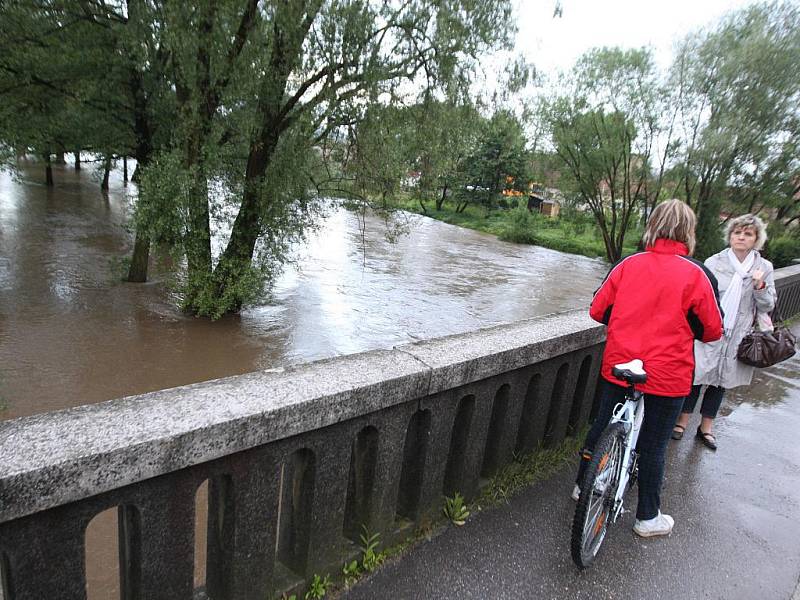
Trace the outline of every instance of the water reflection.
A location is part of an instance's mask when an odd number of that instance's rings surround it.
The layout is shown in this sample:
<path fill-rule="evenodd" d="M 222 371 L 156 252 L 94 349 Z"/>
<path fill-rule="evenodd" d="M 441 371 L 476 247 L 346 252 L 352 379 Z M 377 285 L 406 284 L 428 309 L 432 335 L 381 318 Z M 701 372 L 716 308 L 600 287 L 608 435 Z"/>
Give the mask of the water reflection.
<path fill-rule="evenodd" d="M 723 416 L 729 415 L 743 405 L 747 405 L 757 408 L 765 408 L 783 404 L 793 391 L 800 390 L 800 382 L 797 378 L 797 373 L 800 373 L 800 354 L 795 356 L 781 363 L 765 369 L 756 369 L 751 385 L 734 388 L 726 392 L 724 401 L 719 413 Z"/>
<path fill-rule="evenodd" d="M 110 193 L 103 195 L 89 168 L 77 174 L 69 167 L 55 167 L 56 188 L 45 188 L 40 166 L 28 165 L 17 180 L 6 173 L 0 175 L 0 394 L 10 406 L 1 417 L 10 418 L 255 370 L 395 345 L 587 305 L 606 268 L 602 262 L 539 248 L 502 243 L 495 238 L 414 215 L 406 215 L 409 234 L 390 244 L 383 220 L 368 216 L 362 223 L 354 213 L 335 210 L 297 253 L 296 265 L 290 266 L 277 282 L 271 305 L 254 307 L 214 323 L 180 314 L 161 274 L 145 285 L 121 283 L 111 276 L 111 258 L 128 256 L 132 238 L 126 227 L 134 186 L 123 188 L 119 172 L 112 175 Z"/>

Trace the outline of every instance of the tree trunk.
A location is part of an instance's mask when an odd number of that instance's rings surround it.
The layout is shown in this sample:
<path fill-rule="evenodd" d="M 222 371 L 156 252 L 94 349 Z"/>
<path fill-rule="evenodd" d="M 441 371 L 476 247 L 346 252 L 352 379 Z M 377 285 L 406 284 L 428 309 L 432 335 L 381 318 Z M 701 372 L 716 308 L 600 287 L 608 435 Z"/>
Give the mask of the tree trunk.
<path fill-rule="evenodd" d="M 103 179 L 101 185 L 101 190 L 108 191 L 109 187 L 109 178 L 111 166 L 111 157 L 107 155 L 104 159 L 104 174 Z"/>
<path fill-rule="evenodd" d="M 147 281 L 148 266 L 150 246 L 150 238 L 137 228 L 136 234 L 131 262 L 127 279 L 128 282 L 142 283 Z"/>
<path fill-rule="evenodd" d="M 54 185 L 51 158 L 51 156 L 48 152 L 45 156 L 45 160 L 46 168 L 45 170 L 46 174 L 46 183 L 47 187 L 53 187 Z"/>
<path fill-rule="evenodd" d="M 446 183 L 443 187 L 441 196 L 437 199 L 436 204 L 436 209 L 437 211 L 441 211 L 445 200 L 448 188 L 449 187 Z"/>
<path fill-rule="evenodd" d="M 59 149 L 56 153 L 55 164 L 60 165 L 64 165 L 66 164 L 65 157 L 65 152 L 63 149 Z"/>
<path fill-rule="evenodd" d="M 80 151 L 76 151 L 73 153 L 74 157 L 74 168 L 77 172 L 81 170 L 81 164 Z"/>
<path fill-rule="evenodd" d="M 196 299 L 198 295 L 208 293 L 206 287 L 209 283 L 213 274 L 212 267 L 210 224 L 210 218 L 208 202 L 208 189 L 205 176 L 202 172 L 198 174 L 190 192 L 190 204 L 189 209 L 190 225 L 185 244 L 189 284 L 184 304 L 190 310 L 196 307 Z"/>
<path fill-rule="evenodd" d="M 135 69 L 131 71 L 130 86 L 134 101 L 134 129 L 136 137 L 135 157 L 137 164 L 134 181 L 138 181 L 137 177 L 141 168 L 149 162 L 152 152 L 152 131 L 148 117 L 147 99 L 140 74 Z M 137 228 L 133 252 L 127 282 L 143 282 L 147 281 L 149 258 L 150 240 L 149 236 Z"/>
<path fill-rule="evenodd" d="M 123 157 L 123 182 L 126 187 L 128 183 L 128 167 L 127 156 Z"/>
<path fill-rule="evenodd" d="M 280 133 L 275 119 L 265 118 L 262 133 L 251 142 L 246 171 L 243 199 L 239 211 L 233 225 L 229 241 L 214 272 L 217 297 L 222 297 L 228 289 L 235 286 L 250 269 L 255 247 L 260 231 L 259 201 L 261 197 L 264 175 L 277 145 Z M 236 298 L 230 308 L 234 310 L 241 308 L 242 298 Z"/>

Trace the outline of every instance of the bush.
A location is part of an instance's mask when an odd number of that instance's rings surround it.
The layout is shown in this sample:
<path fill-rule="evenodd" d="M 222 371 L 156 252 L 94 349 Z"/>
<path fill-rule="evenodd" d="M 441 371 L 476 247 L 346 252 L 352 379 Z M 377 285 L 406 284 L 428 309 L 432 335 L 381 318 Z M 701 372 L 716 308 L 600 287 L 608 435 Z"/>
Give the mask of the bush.
<path fill-rule="evenodd" d="M 800 258 L 800 239 L 784 236 L 769 241 L 765 253 L 766 257 L 772 262 L 775 269 L 793 264 L 793 259 Z"/>
<path fill-rule="evenodd" d="M 498 237 L 502 240 L 518 243 L 531 244 L 538 244 L 538 240 L 533 230 L 537 220 L 537 215 L 533 215 L 525 208 L 518 207 L 510 212 L 510 219 L 508 224 L 500 233 Z"/>

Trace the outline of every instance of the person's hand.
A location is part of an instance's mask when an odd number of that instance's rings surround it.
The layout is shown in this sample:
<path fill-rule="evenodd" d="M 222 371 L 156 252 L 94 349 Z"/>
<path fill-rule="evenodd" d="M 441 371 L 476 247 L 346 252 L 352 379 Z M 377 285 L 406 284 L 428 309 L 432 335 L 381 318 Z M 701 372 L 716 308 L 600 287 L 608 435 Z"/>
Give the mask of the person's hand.
<path fill-rule="evenodd" d="M 764 272 L 760 269 L 755 269 L 752 274 L 753 285 L 756 290 L 764 288 Z"/>

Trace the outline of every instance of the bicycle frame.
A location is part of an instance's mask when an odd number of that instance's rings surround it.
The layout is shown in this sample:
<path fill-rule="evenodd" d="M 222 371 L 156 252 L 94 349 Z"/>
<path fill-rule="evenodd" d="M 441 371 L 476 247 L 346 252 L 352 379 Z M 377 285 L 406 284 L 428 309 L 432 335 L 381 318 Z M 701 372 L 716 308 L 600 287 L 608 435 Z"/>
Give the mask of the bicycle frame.
<path fill-rule="evenodd" d="M 614 504 L 612 514 L 612 522 L 615 522 L 622 512 L 623 504 L 623 497 L 627 489 L 630 478 L 635 467 L 636 456 L 635 449 L 644 416 L 644 408 L 643 393 L 635 389 L 634 385 L 630 385 L 626 394 L 625 402 L 616 405 L 610 423 L 622 422 L 625 426 L 626 432 L 623 457 L 618 475 L 618 483 L 614 499 Z"/>

